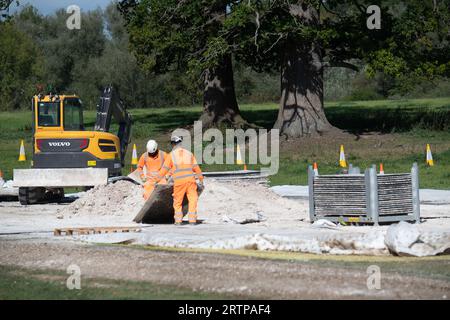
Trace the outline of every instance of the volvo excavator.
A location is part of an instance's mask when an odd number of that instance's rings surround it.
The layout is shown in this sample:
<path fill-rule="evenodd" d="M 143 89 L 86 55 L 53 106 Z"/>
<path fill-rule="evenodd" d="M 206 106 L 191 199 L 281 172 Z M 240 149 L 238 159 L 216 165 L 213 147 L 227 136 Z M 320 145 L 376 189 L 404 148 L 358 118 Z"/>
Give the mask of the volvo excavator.
<path fill-rule="evenodd" d="M 121 176 L 126 151 L 131 139 L 131 117 L 120 99 L 118 93 L 111 85 L 103 90 L 97 109 L 97 113 L 94 131 L 85 130 L 83 119 L 83 110 L 82 103 L 79 97 L 75 95 L 39 94 L 32 97 L 33 129 L 33 158 L 30 169 L 14 169 L 14 186 L 19 188 L 19 202 L 24 205 L 59 199 L 64 196 L 64 188 L 71 187 L 91 187 L 122 179 L 130 180 L 130 178 Z M 113 118 L 118 125 L 118 134 L 109 133 Z"/>

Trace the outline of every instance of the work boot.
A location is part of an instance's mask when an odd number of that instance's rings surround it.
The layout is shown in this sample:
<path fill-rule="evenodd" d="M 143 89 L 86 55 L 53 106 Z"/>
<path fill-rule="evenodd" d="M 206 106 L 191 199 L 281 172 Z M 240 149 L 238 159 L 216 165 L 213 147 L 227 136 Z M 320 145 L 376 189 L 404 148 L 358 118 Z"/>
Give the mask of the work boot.
<path fill-rule="evenodd" d="M 197 214 L 194 212 L 188 212 L 188 216 L 189 224 L 192 225 L 196 225 L 197 223 Z"/>
<path fill-rule="evenodd" d="M 176 212 L 174 216 L 174 219 L 175 225 L 180 225 L 182 224 L 183 214 L 182 212 Z"/>

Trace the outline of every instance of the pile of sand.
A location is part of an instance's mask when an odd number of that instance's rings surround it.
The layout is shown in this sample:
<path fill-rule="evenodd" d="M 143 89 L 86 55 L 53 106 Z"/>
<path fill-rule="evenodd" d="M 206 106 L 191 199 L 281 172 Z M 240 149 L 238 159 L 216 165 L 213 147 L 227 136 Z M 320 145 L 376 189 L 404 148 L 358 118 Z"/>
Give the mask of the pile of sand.
<path fill-rule="evenodd" d="M 280 197 L 265 186 L 254 181 L 221 181 L 209 178 L 205 182 L 205 189 L 199 199 L 198 212 L 199 218 L 206 223 L 244 223 L 261 222 L 268 225 L 273 224 L 289 224 L 295 221 L 307 221 L 308 217 L 306 204 Z M 142 197 L 143 188 L 134 184 L 126 181 L 120 181 L 113 184 L 96 187 L 88 191 L 80 198 L 60 211 L 59 213 L 65 215 L 101 215 L 120 216 L 132 220 L 143 205 L 144 201 Z"/>
<path fill-rule="evenodd" d="M 119 181 L 115 183 L 102 186 L 97 186 L 87 191 L 78 199 L 58 212 L 65 216 L 67 215 L 105 215 L 129 217 L 130 221 L 134 218 L 144 204 L 143 193 L 143 188 L 128 181 Z"/>

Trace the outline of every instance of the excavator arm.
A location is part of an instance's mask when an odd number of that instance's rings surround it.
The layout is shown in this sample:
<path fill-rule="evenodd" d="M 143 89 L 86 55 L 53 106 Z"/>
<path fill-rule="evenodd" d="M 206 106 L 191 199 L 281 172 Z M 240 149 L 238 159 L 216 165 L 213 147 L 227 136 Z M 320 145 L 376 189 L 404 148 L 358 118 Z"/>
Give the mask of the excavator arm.
<path fill-rule="evenodd" d="M 97 106 L 97 115 L 94 130 L 97 131 L 109 132 L 112 118 L 116 121 L 119 126 L 117 135 L 120 142 L 120 154 L 122 166 L 123 168 L 127 148 L 131 140 L 131 129 L 132 121 L 131 116 L 127 111 L 117 91 L 110 85 L 104 89 L 98 105 Z"/>

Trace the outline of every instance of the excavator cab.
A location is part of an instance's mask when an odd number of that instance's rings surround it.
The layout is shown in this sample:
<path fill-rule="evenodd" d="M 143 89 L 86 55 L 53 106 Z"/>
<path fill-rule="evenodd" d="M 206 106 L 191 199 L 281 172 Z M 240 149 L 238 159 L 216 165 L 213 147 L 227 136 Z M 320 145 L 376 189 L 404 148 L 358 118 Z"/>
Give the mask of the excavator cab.
<path fill-rule="evenodd" d="M 35 122 L 37 131 L 55 130 L 56 127 L 58 130 L 75 131 L 84 131 L 83 120 L 83 112 L 81 100 L 76 96 L 55 96 L 49 95 L 47 96 L 36 96 L 36 101 L 33 101 L 33 106 L 35 110 Z"/>

